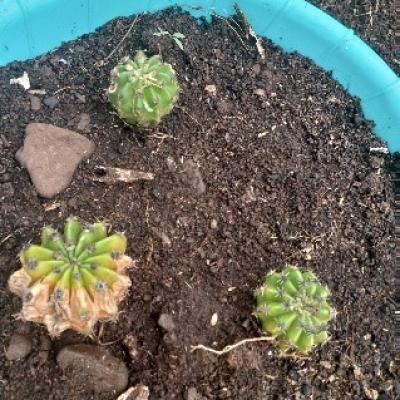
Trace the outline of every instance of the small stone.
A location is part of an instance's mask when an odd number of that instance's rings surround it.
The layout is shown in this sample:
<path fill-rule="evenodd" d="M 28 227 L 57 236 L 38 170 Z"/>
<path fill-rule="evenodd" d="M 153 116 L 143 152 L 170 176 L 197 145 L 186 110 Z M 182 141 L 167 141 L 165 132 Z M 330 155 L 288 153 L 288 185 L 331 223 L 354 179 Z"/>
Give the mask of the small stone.
<path fill-rule="evenodd" d="M 30 103 L 30 107 L 32 111 L 39 111 L 41 108 L 41 99 L 35 96 L 29 96 Z"/>
<path fill-rule="evenodd" d="M 170 156 L 168 156 L 166 160 L 166 163 L 169 171 L 173 172 L 176 171 L 177 167 L 177 165 L 174 159 Z"/>
<path fill-rule="evenodd" d="M 254 66 L 253 64 L 252 70 L 255 75 L 257 75 L 261 72 L 261 68 L 260 64 L 255 64 Z"/>
<path fill-rule="evenodd" d="M 148 387 L 142 384 L 139 384 L 135 386 L 130 388 L 125 392 L 120 395 L 117 400 L 148 400 L 150 394 L 149 389 Z"/>
<path fill-rule="evenodd" d="M 217 93 L 217 89 L 215 85 L 207 85 L 205 88 L 205 89 L 210 95 L 215 96 Z"/>
<path fill-rule="evenodd" d="M 189 387 L 186 393 L 186 400 L 201 400 L 201 397 L 197 391 L 197 389 L 193 387 Z"/>
<path fill-rule="evenodd" d="M 63 348 L 57 356 L 57 362 L 61 369 L 65 371 L 71 380 L 73 385 L 80 385 L 84 384 L 86 389 L 93 390 L 97 393 L 107 392 L 111 392 L 115 394 L 120 393 L 125 390 L 128 384 L 128 370 L 123 362 L 110 354 L 105 348 L 88 344 L 75 344 Z M 84 375 L 85 379 L 81 379 Z"/>
<path fill-rule="evenodd" d="M 301 393 L 306 396 L 308 396 L 312 394 L 312 387 L 310 385 L 304 384 L 303 384 L 301 388 Z"/>
<path fill-rule="evenodd" d="M 172 332 L 175 328 L 175 324 L 174 323 L 171 315 L 167 314 L 161 314 L 158 320 L 158 325 L 162 328 L 168 332 Z"/>
<path fill-rule="evenodd" d="M 326 369 L 330 369 L 332 368 L 332 364 L 328 361 L 321 361 L 320 363 L 322 367 L 324 367 Z"/>
<path fill-rule="evenodd" d="M 75 97 L 77 98 L 78 102 L 79 103 L 83 104 L 86 103 L 86 96 L 78 93 L 75 93 Z"/>
<path fill-rule="evenodd" d="M 5 353 L 6 358 L 10 361 L 20 360 L 25 357 L 31 352 L 32 348 L 32 341 L 30 337 L 26 335 L 22 334 L 12 334 L 9 345 Z"/>
<path fill-rule="evenodd" d="M 218 224 L 216 219 L 212 219 L 210 224 L 210 228 L 212 229 L 216 229 Z"/>
<path fill-rule="evenodd" d="M 385 162 L 385 159 L 382 157 L 375 156 L 371 156 L 370 159 L 370 164 L 372 168 L 377 169 L 382 168 Z"/>
<path fill-rule="evenodd" d="M 162 196 L 162 194 L 159 188 L 160 187 L 154 187 L 152 190 L 152 195 L 157 199 L 161 198 Z"/>
<path fill-rule="evenodd" d="M 43 101 L 45 105 L 51 109 L 53 109 L 58 105 L 59 101 L 55 96 L 51 96 L 49 97 L 45 97 L 45 99 Z"/>
<path fill-rule="evenodd" d="M 93 152 L 95 147 L 94 143 L 78 133 L 47 124 L 37 123 L 30 123 L 26 129 L 26 134 L 24 144 L 18 151 L 16 155 L 17 159 L 28 171 L 35 188 L 42 197 L 49 198 L 53 197 L 67 188 L 71 181 L 74 173 L 80 162 L 84 159 L 88 158 Z"/>
<path fill-rule="evenodd" d="M 223 100 L 219 100 L 216 105 L 217 109 L 220 113 L 224 115 L 227 114 L 231 110 L 231 106 L 227 101 Z"/>
<path fill-rule="evenodd" d="M 86 133 L 90 132 L 90 124 L 91 120 L 90 115 L 86 113 L 82 113 L 79 118 L 79 120 L 77 126 L 77 130 L 82 131 L 80 132 Z"/>
<path fill-rule="evenodd" d="M 172 244 L 171 240 L 168 235 L 164 232 L 161 232 L 160 234 L 160 238 L 163 244 L 166 246 L 170 247 Z"/>
<path fill-rule="evenodd" d="M 265 97 L 266 93 L 264 89 L 258 88 L 254 90 L 254 94 L 260 97 Z"/>
<path fill-rule="evenodd" d="M 203 194 L 206 190 L 206 186 L 204 182 L 199 168 L 193 161 L 189 159 L 184 162 L 184 170 L 188 180 L 188 182 L 195 190 L 198 195 Z"/>
<path fill-rule="evenodd" d="M 136 337 L 130 334 L 124 338 L 123 343 L 128 349 L 129 353 L 131 359 L 137 361 L 139 358 L 139 354 L 140 356 L 138 345 L 138 341 Z"/>

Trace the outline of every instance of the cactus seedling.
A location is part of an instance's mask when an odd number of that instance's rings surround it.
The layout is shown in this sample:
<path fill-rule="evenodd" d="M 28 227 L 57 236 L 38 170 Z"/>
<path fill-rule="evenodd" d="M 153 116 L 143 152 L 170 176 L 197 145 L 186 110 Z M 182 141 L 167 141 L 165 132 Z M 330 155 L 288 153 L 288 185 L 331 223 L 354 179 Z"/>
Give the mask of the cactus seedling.
<path fill-rule="evenodd" d="M 9 280 L 9 289 L 22 298 L 23 302 L 20 318 L 29 321 L 45 324 L 51 336 L 56 336 L 66 329 L 72 329 L 86 335 L 90 335 L 97 320 L 114 319 L 118 313 L 118 304 L 126 294 L 131 282 L 125 271 L 133 264 L 132 259 L 124 254 L 127 242 L 122 234 L 107 235 L 106 226 L 102 223 L 95 223 L 86 229 L 76 218 L 69 218 L 66 223 L 62 235 L 51 227 L 42 228 L 41 245 L 30 245 L 20 253 L 22 268 L 14 273 Z"/>
<path fill-rule="evenodd" d="M 315 345 L 328 341 L 327 324 L 335 314 L 335 310 L 328 305 L 327 300 L 329 289 L 319 283 L 315 275 L 308 271 L 303 272 L 293 266 L 288 266 L 280 273 L 273 271 L 266 276 L 263 286 L 256 290 L 257 314 L 264 330 L 276 338 L 279 348 L 283 351 L 292 350 L 307 354 Z"/>
<path fill-rule="evenodd" d="M 125 57 L 121 61 L 111 72 L 111 85 L 108 91 L 108 98 L 122 119 L 131 124 L 143 127 L 150 127 L 158 124 L 164 116 L 170 112 L 178 98 L 179 88 L 175 72 L 170 64 L 162 62 L 159 56 L 155 55 L 149 58 L 145 55 L 143 51 L 138 51 L 134 58 Z"/>

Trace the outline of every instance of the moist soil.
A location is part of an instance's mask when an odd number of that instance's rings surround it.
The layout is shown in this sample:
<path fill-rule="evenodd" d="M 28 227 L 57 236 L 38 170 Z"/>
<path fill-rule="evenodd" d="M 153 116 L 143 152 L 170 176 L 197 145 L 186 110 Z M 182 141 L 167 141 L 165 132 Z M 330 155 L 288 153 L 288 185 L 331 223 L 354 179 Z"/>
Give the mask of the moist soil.
<path fill-rule="evenodd" d="M 302 57 L 286 54 L 266 41 L 262 43 L 267 55 L 264 60 L 240 20 L 214 18 L 211 23 L 197 22 L 180 10 L 170 9 L 162 13 L 140 16 L 132 27 L 133 18 L 116 19 L 98 30 L 33 61 L 13 63 L 0 70 L 1 150 L 0 175 L 0 278 L 1 348 L 6 348 L 13 333 L 24 331 L 34 341 L 33 351 L 23 360 L 11 362 L 0 356 L 0 399 L 65 400 L 116 399 L 116 394 L 95 394 L 84 388 L 85 376 L 60 371 L 55 358 L 62 346 L 73 343 L 100 343 L 128 365 L 130 386 L 140 383 L 150 386 L 150 399 L 395 399 L 400 397 L 399 378 L 391 348 L 393 325 L 388 310 L 391 288 L 393 216 L 391 211 L 392 193 L 383 155 L 369 153 L 369 148 L 382 146 L 361 114 L 359 105 L 327 74 Z M 108 221 L 114 230 L 126 232 L 129 242 L 128 253 L 138 261 L 130 274 L 133 285 L 127 298 L 122 303 L 118 322 L 99 325 L 92 340 L 69 331 L 50 341 L 44 328 L 14 319 L 22 303 L 6 289 L 9 275 L 20 267 L 16 255 L 27 242 L 38 240 L 41 226 L 48 224 L 61 228 L 65 218 L 73 214 L 88 222 L 98 219 Z M 243 339 L 263 335 L 253 314 L 253 293 L 270 269 L 280 269 L 288 263 L 314 271 L 332 292 L 331 301 L 339 315 L 330 325 L 331 340 L 306 358 L 281 357 L 271 342 L 249 343 L 221 357 L 202 351 L 190 352 L 192 345 L 204 344 L 218 349 Z M 155 128 L 146 131 L 124 125 L 111 109 L 105 97 L 110 71 L 120 57 L 140 49 L 159 54 L 176 69 L 182 90 L 177 107 Z M 79 131 L 98 145 L 94 155 L 79 167 L 68 190 L 51 200 L 39 198 L 25 169 L 15 160 L 15 153 L 23 143 L 25 126 L 31 121 L 48 123 Z M 120 167 L 155 173 L 155 179 L 149 182 L 105 184 L 97 181 L 98 167 Z M 46 95 L 30 95 L 19 86 L 9 86 L 9 79 L 27 71 L 34 89 L 46 90 Z M 182 52 L 170 38 L 152 35 L 158 28 L 185 34 Z M 168 333 L 156 323 L 162 312 L 171 315 L 175 326 Z M 126 337 L 137 338 L 138 357 L 131 358 Z M 216 312 L 218 323 L 212 327 L 211 318 Z"/>

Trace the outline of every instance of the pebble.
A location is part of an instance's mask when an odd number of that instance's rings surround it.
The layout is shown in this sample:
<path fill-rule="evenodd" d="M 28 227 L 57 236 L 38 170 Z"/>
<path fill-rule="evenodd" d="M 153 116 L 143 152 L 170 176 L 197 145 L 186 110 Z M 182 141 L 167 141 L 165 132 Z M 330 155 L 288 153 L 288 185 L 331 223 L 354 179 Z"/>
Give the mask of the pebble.
<path fill-rule="evenodd" d="M 150 294 L 146 294 L 143 296 L 143 300 L 146 302 L 150 302 L 152 300 L 152 296 Z"/>
<path fill-rule="evenodd" d="M 184 170 L 188 180 L 188 182 L 196 192 L 198 195 L 203 194 L 206 190 L 206 186 L 203 180 L 203 178 L 199 168 L 193 161 L 189 159 L 190 160 L 185 160 L 184 165 Z"/>
<path fill-rule="evenodd" d="M 79 93 L 75 93 L 75 97 L 77 98 L 78 102 L 79 103 L 83 104 L 86 103 L 86 96 Z"/>
<path fill-rule="evenodd" d="M 93 152 L 95 147 L 94 143 L 83 136 L 73 131 L 56 127 L 52 125 L 39 123 L 30 123 L 26 128 L 26 134 L 23 147 L 19 149 L 16 155 L 17 160 L 26 168 L 37 191 L 42 197 L 51 198 L 63 191 L 67 188 L 71 181 L 74 173 L 80 162 L 84 159 L 88 158 Z"/>
<path fill-rule="evenodd" d="M 6 358 L 11 361 L 19 360 L 26 357 L 30 353 L 32 349 L 32 341 L 30 337 L 26 335 L 22 334 L 12 334 L 9 345 L 5 353 Z"/>
<path fill-rule="evenodd" d="M 215 96 L 217 93 L 217 89 L 215 85 L 206 85 L 205 89 L 210 95 Z"/>
<path fill-rule="evenodd" d="M 192 387 L 189 387 L 186 393 L 186 400 L 200 400 L 201 398 L 196 388 Z"/>
<path fill-rule="evenodd" d="M 301 393 L 306 396 L 308 396 L 312 394 L 312 387 L 310 385 L 304 384 L 303 384 L 301 388 Z"/>
<path fill-rule="evenodd" d="M 136 337 L 130 334 L 124 338 L 123 343 L 127 348 L 131 359 L 136 361 L 139 359 L 140 351 L 139 353 L 138 341 Z"/>
<path fill-rule="evenodd" d="M 254 75 L 258 75 L 261 71 L 261 67 L 260 64 L 255 64 L 254 66 L 253 64 L 252 70 L 254 74 Z"/>
<path fill-rule="evenodd" d="M 41 108 L 41 102 L 40 98 L 39 98 L 35 96 L 29 96 L 30 103 L 30 107 L 32 111 L 39 111 Z"/>
<path fill-rule="evenodd" d="M 90 132 L 90 124 L 91 120 L 90 115 L 86 113 L 82 113 L 79 117 L 79 120 L 77 126 L 77 130 L 82 131 L 80 132 L 86 133 Z"/>
<path fill-rule="evenodd" d="M 254 90 L 254 94 L 260 97 L 265 97 L 266 93 L 264 89 L 258 88 Z"/>
<path fill-rule="evenodd" d="M 51 109 L 53 109 L 58 105 L 59 101 L 55 96 L 51 96 L 49 97 L 45 97 L 45 99 L 43 101 L 45 105 Z"/>
<path fill-rule="evenodd" d="M 322 367 L 324 367 L 326 369 L 330 369 L 332 368 L 332 364 L 328 361 L 321 361 L 320 363 Z"/>
<path fill-rule="evenodd" d="M 218 225 L 217 221 L 216 219 L 212 219 L 210 224 L 210 228 L 212 229 L 216 229 Z"/>
<path fill-rule="evenodd" d="M 149 389 L 148 387 L 142 384 L 139 384 L 135 386 L 130 388 L 125 392 L 119 396 L 117 400 L 148 400 L 150 394 Z"/>
<path fill-rule="evenodd" d="M 162 328 L 168 332 L 172 332 L 175 328 L 175 324 L 174 324 L 172 316 L 168 314 L 161 314 L 158 320 L 158 325 Z"/>
<path fill-rule="evenodd" d="M 125 364 L 117 358 L 111 355 L 107 349 L 98 346 L 87 344 L 77 344 L 64 347 L 57 356 L 57 362 L 61 369 L 68 373 L 68 377 L 72 380 L 72 384 L 75 385 L 84 383 L 86 389 L 93 390 L 97 393 L 107 392 L 120 393 L 125 390 L 128 384 L 128 370 Z M 82 381 L 82 376 L 86 377 Z"/>

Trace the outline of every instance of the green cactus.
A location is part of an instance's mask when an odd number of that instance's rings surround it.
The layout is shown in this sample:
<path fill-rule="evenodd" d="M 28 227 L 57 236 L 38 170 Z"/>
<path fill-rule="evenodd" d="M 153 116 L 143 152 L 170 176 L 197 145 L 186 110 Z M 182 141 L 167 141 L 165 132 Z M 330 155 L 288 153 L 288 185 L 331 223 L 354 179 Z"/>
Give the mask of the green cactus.
<path fill-rule="evenodd" d="M 45 324 L 52 336 L 56 336 L 66 329 L 73 329 L 84 334 L 90 334 L 97 320 L 111 319 L 117 316 L 119 303 L 125 295 L 131 283 L 126 271 L 132 264 L 132 260 L 124 254 L 127 243 L 126 238 L 121 234 L 107 235 L 106 226 L 102 223 L 95 223 L 86 229 L 77 218 L 69 218 L 66 223 L 62 235 L 51 227 L 43 227 L 40 245 L 30 245 L 20 253 L 22 268 L 14 273 L 9 280 L 9 289 L 23 299 L 23 306 L 20 315 L 22 319 Z"/>
<path fill-rule="evenodd" d="M 329 289 L 319 283 L 315 275 L 308 271 L 303 272 L 293 266 L 288 266 L 280 273 L 274 271 L 270 272 L 265 279 L 263 286 L 258 289 L 255 294 L 257 303 L 257 315 L 262 325 L 263 330 L 276 337 L 279 348 L 283 351 L 292 349 L 301 353 L 308 353 L 316 345 L 328 341 L 327 324 L 335 314 L 335 310 L 326 302 L 329 295 Z"/>
<path fill-rule="evenodd" d="M 143 127 L 150 127 L 158 124 L 162 118 L 170 112 L 178 98 L 179 88 L 175 72 L 170 64 L 162 62 L 158 55 L 147 58 L 143 51 L 138 51 L 133 60 L 128 57 L 123 58 L 119 64 L 111 71 L 111 85 L 107 92 L 109 101 L 114 107 L 122 119 L 131 124 Z"/>

